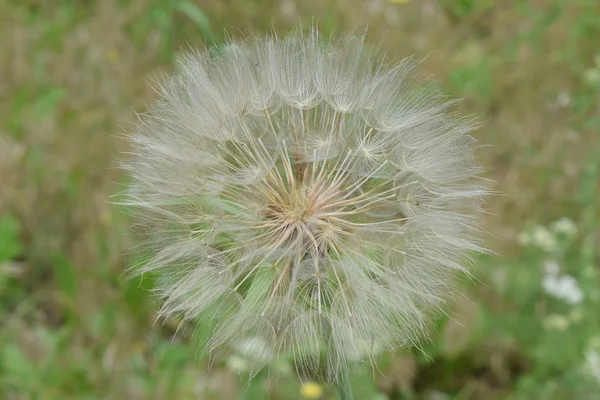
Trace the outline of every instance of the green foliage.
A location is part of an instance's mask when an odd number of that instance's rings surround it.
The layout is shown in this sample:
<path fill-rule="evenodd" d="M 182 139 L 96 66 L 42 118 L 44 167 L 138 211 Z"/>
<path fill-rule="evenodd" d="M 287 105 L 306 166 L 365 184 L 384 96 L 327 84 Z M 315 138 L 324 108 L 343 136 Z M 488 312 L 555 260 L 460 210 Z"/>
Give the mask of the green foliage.
<path fill-rule="evenodd" d="M 484 56 L 472 64 L 456 67 L 451 73 L 449 79 L 454 91 L 464 96 L 476 96 L 487 101 L 493 92 L 494 88 L 494 84 L 492 64 L 492 60 L 488 57 Z"/>
<path fill-rule="evenodd" d="M 247 24 L 244 13 L 252 7 L 261 7 L 262 25 L 271 26 L 273 2 L 203 2 L 188 0 L 114 0 L 82 2 L 65 0 L 52 2 L 26 1 L 0 2 L 1 54 L 3 58 L 0 133 L 26 147 L 23 164 L 5 165 L 4 147 L 0 149 L 0 181 L 17 172 L 25 188 L 9 182 L 0 193 L 0 399 L 266 399 L 301 399 L 302 382 L 307 381 L 286 358 L 251 378 L 251 368 L 239 354 L 223 352 L 210 359 L 199 359 L 190 343 L 207 341 L 217 319 L 228 316 L 226 305 L 201 314 L 201 325 L 192 328 L 178 320 L 154 321 L 153 276 L 127 280 L 126 266 L 141 260 L 121 256 L 130 243 L 124 237 L 123 219 L 102 207 L 114 190 L 107 183 L 118 179 L 106 168 L 117 147 L 110 139 L 126 118 L 115 120 L 127 109 L 143 110 L 145 81 L 160 62 L 170 63 L 179 46 L 202 41 L 213 47 L 211 36 L 226 21 L 227 27 Z M 490 209 L 509 225 L 508 248 L 518 235 L 518 245 L 499 256 L 479 256 L 476 276 L 459 286 L 465 295 L 432 323 L 432 339 L 410 353 L 384 356 L 376 369 L 366 364 L 350 376 L 356 399 L 593 399 L 600 388 L 593 361 L 600 352 L 600 277 L 598 247 L 598 182 L 600 178 L 600 148 L 590 144 L 598 141 L 600 82 L 600 6 L 597 0 L 500 1 L 438 0 L 438 5 L 451 24 L 432 28 L 455 38 L 432 49 L 451 47 L 440 69 L 441 85 L 472 103 L 474 112 L 490 114 L 492 124 L 517 114 L 510 126 L 490 131 L 486 138 L 508 148 L 487 163 L 504 191 L 515 185 L 532 196 L 512 199 L 513 191 L 499 209 Z M 362 8 L 344 1 L 327 5 L 322 23 L 325 37 L 341 29 L 342 16 Z M 553 278 L 568 281 L 582 294 L 578 302 L 550 293 L 545 286 L 551 265 L 559 266 Z M 249 304 L 264 294 L 273 280 L 266 267 L 244 284 Z M 77 165 L 68 160 L 80 148 L 66 145 L 82 137 L 96 140 Z M 583 148 L 578 154 L 567 153 L 571 142 L 552 143 L 570 129 Z M 85 125 L 81 104 L 108 119 Z M 564 91 L 567 106 L 557 111 L 546 105 Z M 21 191 L 8 208 L 19 212 L 6 213 L 3 194 Z M 336 399 L 335 387 L 320 381 L 326 399 Z M 105 58 L 105 52 L 118 49 L 121 61 L 110 64 Z M 554 136 L 544 119 L 562 118 Z M 409 14 L 421 9 L 413 4 L 394 4 Z M 539 156 L 553 146 L 560 147 L 559 157 Z M 224 22 L 213 19 L 222 7 L 228 7 Z M 495 27 L 493 18 L 504 16 L 511 23 Z M 533 202 L 526 211 L 519 213 L 519 203 Z M 115 41 L 103 42 L 119 28 Z M 419 37 L 429 30 L 417 25 Z M 365 265 L 374 275 L 382 272 Z"/>
<path fill-rule="evenodd" d="M 14 259 L 18 256 L 22 255 L 23 250 L 20 238 L 21 229 L 19 221 L 13 216 L 9 214 L 0 216 L 0 262 Z"/>
<path fill-rule="evenodd" d="M 192 0 L 171 0 L 167 1 L 159 0 L 149 0 L 147 7 L 147 11 L 142 18 L 135 22 L 132 26 L 132 33 L 134 40 L 140 43 L 153 30 L 158 30 L 162 43 L 162 55 L 165 60 L 169 60 L 173 56 L 174 46 L 174 39 L 177 33 L 176 31 L 182 29 L 181 22 L 178 17 L 182 16 L 194 26 L 196 33 L 200 33 L 203 38 L 209 39 L 211 32 L 211 25 L 210 20 L 200 7 Z"/>
<path fill-rule="evenodd" d="M 210 21 L 207 15 L 193 2 L 188 0 L 176 2 L 176 10 L 182 13 L 192 20 L 195 24 L 200 32 L 206 35 L 210 33 L 211 29 Z"/>
<path fill-rule="evenodd" d="M 459 21 L 476 13 L 481 13 L 487 11 L 495 5 L 496 1 L 494 0 L 438 0 L 439 5 L 446 11 L 453 20 Z"/>

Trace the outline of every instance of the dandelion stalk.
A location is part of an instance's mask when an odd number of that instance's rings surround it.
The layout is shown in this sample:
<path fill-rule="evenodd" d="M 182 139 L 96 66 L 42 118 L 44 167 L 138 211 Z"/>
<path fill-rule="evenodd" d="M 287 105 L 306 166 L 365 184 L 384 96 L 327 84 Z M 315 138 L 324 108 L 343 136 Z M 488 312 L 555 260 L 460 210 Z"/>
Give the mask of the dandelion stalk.
<path fill-rule="evenodd" d="M 140 250 L 149 256 L 131 269 L 132 275 L 155 274 L 157 294 L 163 301 L 158 318 L 179 317 L 200 324 L 195 339 L 200 355 L 231 351 L 259 370 L 284 354 L 300 369 L 335 380 L 344 399 L 352 398 L 347 373 L 352 364 L 372 360 L 383 351 L 409 347 L 426 337 L 433 313 L 441 308 L 452 291 L 453 275 L 467 270 L 469 251 L 479 251 L 477 217 L 485 191 L 477 183 L 478 167 L 473 154 L 474 142 L 469 133 L 477 124 L 451 113 L 452 102 L 414 72 L 415 63 L 408 59 L 393 65 L 363 47 L 363 37 L 344 36 L 326 43 L 315 31 L 279 38 L 275 36 L 228 43 L 217 55 L 199 51 L 180 56 L 178 73 L 160 80 L 156 87 L 159 98 L 139 120 L 136 131 L 129 135 L 132 150 L 122 166 L 132 178 L 123 201 L 135 215 Z"/>
<path fill-rule="evenodd" d="M 337 382 L 337 386 L 339 395 L 341 400 L 354 400 L 354 397 L 352 391 L 348 372 L 346 368 L 343 368 L 339 373 L 339 378 Z"/>

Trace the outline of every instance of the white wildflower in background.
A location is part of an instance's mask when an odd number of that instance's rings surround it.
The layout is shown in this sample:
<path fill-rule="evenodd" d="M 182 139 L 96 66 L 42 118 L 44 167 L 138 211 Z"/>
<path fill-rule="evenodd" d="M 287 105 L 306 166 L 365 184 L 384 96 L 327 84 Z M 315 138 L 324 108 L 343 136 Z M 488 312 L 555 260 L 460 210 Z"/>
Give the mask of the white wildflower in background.
<path fill-rule="evenodd" d="M 543 264 L 543 268 L 545 273 L 548 275 L 557 275 L 560 271 L 560 266 L 557 261 L 553 260 L 545 260 Z"/>
<path fill-rule="evenodd" d="M 597 381 L 598 385 L 600 385 L 600 355 L 597 351 L 592 348 L 587 348 L 585 355 L 585 359 L 586 363 L 585 364 L 587 372 Z"/>
<path fill-rule="evenodd" d="M 550 295 L 566 302 L 572 305 L 578 304 L 582 302 L 584 298 L 584 295 L 577 280 L 573 277 L 569 275 L 560 275 L 551 273 L 544 276 L 542 283 L 545 292 Z"/>
<path fill-rule="evenodd" d="M 575 223 L 569 218 L 563 217 L 553 222 L 550 226 L 551 231 L 556 234 L 563 235 L 570 237 L 574 236 L 577 232 L 577 227 Z"/>
<path fill-rule="evenodd" d="M 549 229 L 544 226 L 538 225 L 531 230 L 530 236 L 532 244 L 547 252 L 553 252 L 557 247 L 558 243 L 555 237 Z"/>
<path fill-rule="evenodd" d="M 157 294 L 164 300 L 160 317 L 180 316 L 213 327 L 212 334 L 197 337 L 202 352 L 229 348 L 251 360 L 255 368 L 284 353 L 306 368 L 334 373 L 339 367 L 354 361 L 370 360 L 381 351 L 414 345 L 425 335 L 432 310 L 440 308 L 451 289 L 453 275 L 466 270 L 467 252 L 482 250 L 476 242 L 477 216 L 485 190 L 474 181 L 480 170 L 474 158 L 473 121 L 451 114 L 451 103 L 429 83 L 416 80 L 412 60 L 389 65 L 364 49 L 361 37 L 348 37 L 324 43 L 315 32 L 281 39 L 274 37 L 230 44 L 215 53 L 198 52 L 184 55 L 179 61 L 179 72 L 158 86 L 159 99 L 140 120 L 136 131 L 128 137 L 132 143 L 131 157 L 123 163 L 132 180 L 125 197 L 138 219 L 137 230 L 148 258 L 133 268 L 133 274 L 155 273 Z"/>

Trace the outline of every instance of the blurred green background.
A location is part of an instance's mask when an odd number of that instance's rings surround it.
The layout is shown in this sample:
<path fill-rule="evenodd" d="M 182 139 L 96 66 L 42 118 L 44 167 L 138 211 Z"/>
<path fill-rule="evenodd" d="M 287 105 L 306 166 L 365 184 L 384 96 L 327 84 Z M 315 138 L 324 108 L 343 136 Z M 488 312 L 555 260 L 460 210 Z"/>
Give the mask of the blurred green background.
<path fill-rule="evenodd" d="M 414 53 L 426 75 L 432 75 L 452 96 L 463 98 L 462 111 L 480 115 L 488 122 L 474 134 L 485 147 L 481 155 L 492 188 L 501 194 L 489 197 L 484 222 L 488 247 L 498 255 L 480 257 L 474 279 L 465 279 L 447 315 L 441 315 L 432 339 L 419 349 L 382 356 L 377 368 L 366 366 L 352 377 L 356 399 L 600 399 L 600 245 L 597 213 L 600 169 L 600 1 L 594 0 L 89 0 L 0 0 L 0 399 L 267 399 L 336 398 L 336 389 L 325 383 L 303 384 L 285 362 L 248 380 L 243 359 L 232 358 L 209 369 L 206 360 L 196 360 L 185 332 L 177 331 L 178 321 L 154 321 L 155 304 L 148 287 L 123 276 L 129 261 L 128 219 L 108 198 L 120 189 L 124 178 L 114 162 L 127 145 L 118 135 L 133 128 L 136 111 L 142 112 L 155 95 L 147 84 L 159 71 L 171 72 L 175 53 L 190 46 L 210 46 L 228 35 L 235 37 L 276 28 L 283 33 L 302 21 L 307 24 L 316 21 L 325 36 L 351 28 L 368 29 L 367 39 L 398 60 Z"/>

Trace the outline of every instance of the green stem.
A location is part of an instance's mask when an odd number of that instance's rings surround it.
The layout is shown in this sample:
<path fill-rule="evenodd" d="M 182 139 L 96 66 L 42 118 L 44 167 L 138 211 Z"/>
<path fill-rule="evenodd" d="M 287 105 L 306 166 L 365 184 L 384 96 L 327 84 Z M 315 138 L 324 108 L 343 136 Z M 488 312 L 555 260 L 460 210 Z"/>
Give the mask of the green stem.
<path fill-rule="evenodd" d="M 342 367 L 339 373 L 337 384 L 340 400 L 354 400 L 354 397 L 352 391 L 348 372 L 347 368 Z"/>

